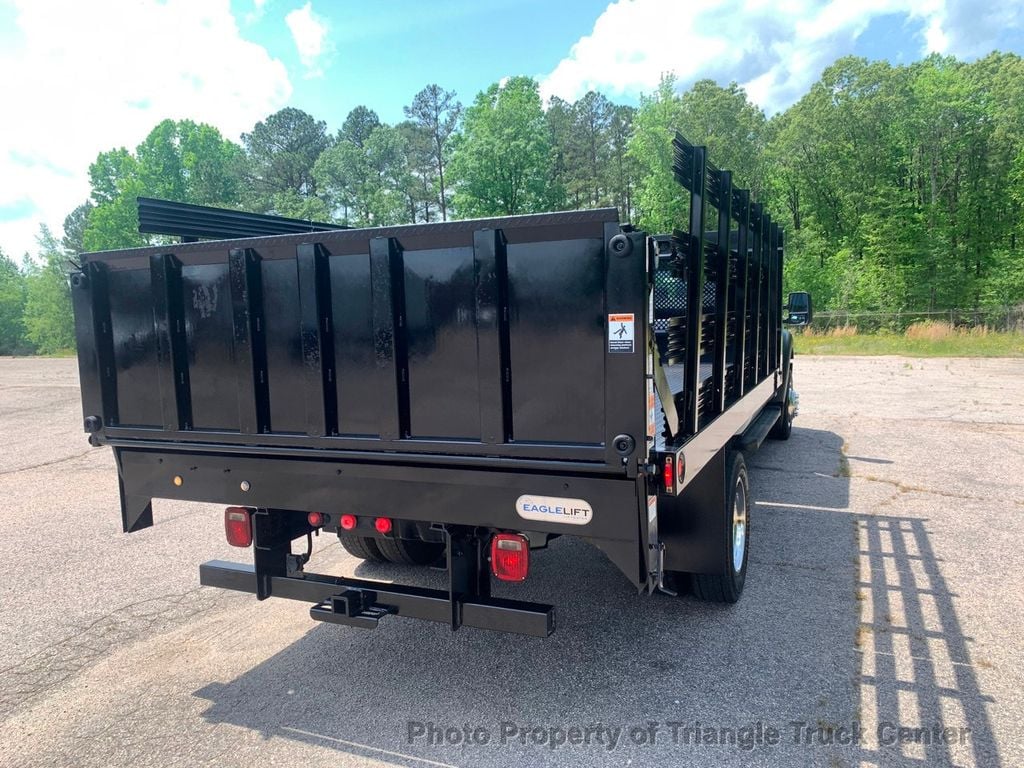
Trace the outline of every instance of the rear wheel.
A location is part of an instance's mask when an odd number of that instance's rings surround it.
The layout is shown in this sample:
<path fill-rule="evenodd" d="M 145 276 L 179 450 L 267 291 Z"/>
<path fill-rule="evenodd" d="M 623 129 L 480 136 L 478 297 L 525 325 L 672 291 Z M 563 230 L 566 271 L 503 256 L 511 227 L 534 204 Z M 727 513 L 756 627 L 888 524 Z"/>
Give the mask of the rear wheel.
<path fill-rule="evenodd" d="M 377 541 L 372 537 L 359 535 L 344 531 L 338 531 L 338 538 L 343 548 L 352 556 L 368 561 L 381 563 L 388 562 L 377 545 Z"/>
<path fill-rule="evenodd" d="M 417 565 L 429 565 L 439 560 L 444 552 L 444 544 L 439 542 L 430 542 L 417 540 L 381 538 L 372 540 L 387 561 L 398 564 Z"/>
<path fill-rule="evenodd" d="M 692 574 L 692 593 L 701 600 L 712 602 L 735 603 L 739 598 L 744 586 L 748 561 L 750 534 L 750 514 L 749 483 L 744 460 L 741 452 L 734 452 L 727 459 L 726 492 L 726 508 L 728 531 L 726 547 L 722 553 L 724 572 L 720 574 Z"/>

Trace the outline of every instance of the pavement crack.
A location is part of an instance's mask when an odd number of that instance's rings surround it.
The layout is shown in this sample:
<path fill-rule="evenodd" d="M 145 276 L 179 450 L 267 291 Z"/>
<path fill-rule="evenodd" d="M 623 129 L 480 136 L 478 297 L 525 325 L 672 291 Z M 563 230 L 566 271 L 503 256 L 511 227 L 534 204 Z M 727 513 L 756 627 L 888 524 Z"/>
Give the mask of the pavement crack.
<path fill-rule="evenodd" d="M 224 601 L 226 592 L 200 586 L 179 594 L 171 594 L 137 601 L 125 605 L 88 623 L 73 634 L 54 643 L 21 661 L 0 670 L 0 719 L 5 719 L 32 701 L 50 693 L 73 677 L 111 653 L 113 648 L 134 643 L 143 637 L 165 631 L 188 622 Z"/>
<path fill-rule="evenodd" d="M 897 495 L 909 493 L 919 493 L 953 499 L 973 501 L 996 502 L 1005 502 L 1006 498 L 1001 498 L 986 496 L 954 493 L 888 479 L 875 476 L 858 474 L 854 473 L 850 477 L 890 486 L 896 489 Z M 1024 501 L 1012 500 L 1015 505 L 1024 507 Z M 886 500 L 885 504 L 890 503 L 895 497 Z"/>
<path fill-rule="evenodd" d="M 4 476 L 51 466 L 79 459 L 91 454 L 93 450 L 91 446 L 88 450 L 80 453 L 30 465 L 13 468 L 8 470 L 0 471 L 0 477 Z"/>

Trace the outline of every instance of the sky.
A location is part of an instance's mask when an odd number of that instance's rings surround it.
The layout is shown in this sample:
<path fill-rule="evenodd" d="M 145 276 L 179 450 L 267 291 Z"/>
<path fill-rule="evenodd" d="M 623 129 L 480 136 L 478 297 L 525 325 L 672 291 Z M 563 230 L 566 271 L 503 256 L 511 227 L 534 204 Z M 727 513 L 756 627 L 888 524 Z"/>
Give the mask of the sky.
<path fill-rule="evenodd" d="M 89 197 L 88 167 L 99 152 L 122 146 L 132 149 L 163 119 L 191 119 L 212 124 L 233 141 L 259 121 L 285 105 L 304 109 L 336 131 L 351 108 L 365 103 L 389 123 L 402 120 L 404 106 L 429 82 L 457 92 L 464 104 L 492 83 L 512 75 L 535 76 L 543 94 L 573 100 L 592 88 L 619 102 L 634 103 L 655 88 L 663 72 L 675 72 L 682 89 L 701 78 L 740 83 L 769 116 L 793 104 L 837 57 L 849 54 L 907 64 L 934 51 L 970 60 L 996 49 L 1024 55 L 1024 2 L 1017 0 L 575 0 L 88 0 L 0 0 L 0 249 L 15 259 L 37 250 L 36 236 L 42 223 L 59 235 L 64 216 Z"/>

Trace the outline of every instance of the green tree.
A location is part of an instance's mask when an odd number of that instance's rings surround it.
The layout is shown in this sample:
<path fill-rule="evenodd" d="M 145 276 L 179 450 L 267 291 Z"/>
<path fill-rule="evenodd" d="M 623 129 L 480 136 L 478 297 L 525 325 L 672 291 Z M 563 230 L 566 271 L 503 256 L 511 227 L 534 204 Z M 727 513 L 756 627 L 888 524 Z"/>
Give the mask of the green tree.
<path fill-rule="evenodd" d="M 240 147 L 224 139 L 214 127 L 186 120 L 178 121 L 164 120 L 156 126 L 132 154 L 123 148 L 101 153 L 90 167 L 91 203 L 72 212 L 65 224 L 73 239 L 68 245 L 91 251 L 147 245 L 154 239 L 138 232 L 137 196 L 147 196 L 205 205 L 237 206 L 240 201 L 241 179 L 244 157 Z"/>
<path fill-rule="evenodd" d="M 628 156 L 636 163 L 638 170 L 638 182 L 636 192 L 636 206 L 639 224 L 648 231 L 664 233 L 677 228 L 685 215 L 689 199 L 680 185 L 675 182 L 672 170 L 673 153 L 671 141 L 675 133 L 681 126 L 681 104 L 675 92 L 676 78 L 672 75 L 664 75 L 655 93 L 643 97 L 633 122 L 633 132 L 628 144 Z"/>
<path fill-rule="evenodd" d="M 149 239 L 138 232 L 138 219 L 136 199 L 147 192 L 139 176 L 138 164 L 134 156 L 122 148 L 101 153 L 89 169 L 92 197 L 95 207 L 89 212 L 82 236 L 82 244 L 85 251 L 94 251 L 148 245 Z"/>
<path fill-rule="evenodd" d="M 550 177 L 548 183 L 549 197 L 557 209 L 573 207 L 566 190 L 578 187 L 577 180 L 578 169 L 575 160 L 575 146 L 572 104 L 554 95 L 550 100 L 544 115 L 550 152 Z"/>
<path fill-rule="evenodd" d="M 466 111 L 463 134 L 456 141 L 449 169 L 456 186 L 454 203 L 460 214 L 468 216 L 510 215 L 544 210 L 551 198 L 551 152 L 537 82 L 527 77 L 513 77 L 503 85 L 494 84 L 480 94 Z"/>
<path fill-rule="evenodd" d="M 749 102 L 743 89 L 734 82 L 723 88 L 709 80 L 700 80 L 682 95 L 677 93 L 675 76 L 664 76 L 655 93 L 643 98 L 634 119 L 628 154 L 638 165 L 637 207 L 641 222 L 650 229 L 664 232 L 678 226 L 686 210 L 686 196 L 673 178 L 671 138 L 680 131 L 691 143 L 708 147 L 709 158 L 717 167 L 733 171 L 733 181 L 736 186 L 750 188 L 755 199 L 762 197 L 765 117 L 761 110 Z"/>
<path fill-rule="evenodd" d="M 90 214 L 95 207 L 91 201 L 87 201 L 76 207 L 65 219 L 63 223 L 64 235 L 62 239 L 62 245 L 65 251 L 72 256 L 85 251 L 84 238 L 85 231 L 88 225 L 88 219 Z"/>
<path fill-rule="evenodd" d="M 818 304 L 843 309 L 934 309 L 1003 305 L 1024 299 L 1019 273 L 1020 200 L 1014 198 L 1014 163 L 1024 141 L 1024 62 L 1016 55 L 994 54 L 969 64 L 938 55 L 901 67 L 850 57 L 837 60 L 799 102 L 770 122 L 764 162 L 769 200 L 776 211 L 786 210 L 792 232 L 787 244 L 788 274 L 814 280 L 824 288 Z"/>
<path fill-rule="evenodd" d="M 766 119 L 761 109 L 749 101 L 745 92 L 735 81 L 722 88 L 711 80 L 703 79 L 698 81 L 680 97 L 679 130 L 693 143 L 707 146 L 709 154 L 717 167 L 732 170 L 734 185 L 750 189 L 754 198 L 760 198 L 763 191 L 763 179 L 762 160 L 764 152 Z"/>
<path fill-rule="evenodd" d="M 614 105 L 608 128 L 609 154 L 607 163 L 604 169 L 605 183 L 611 197 L 610 203 L 618 207 L 623 220 L 630 221 L 634 215 L 634 196 L 639 170 L 635 161 L 629 154 L 628 147 L 636 111 L 633 107 L 626 105 Z"/>
<path fill-rule="evenodd" d="M 379 124 L 363 140 L 363 147 L 345 137 L 323 153 L 316 164 L 314 173 L 325 194 L 335 208 L 343 210 L 343 221 L 358 226 L 377 226 L 404 223 L 411 220 L 407 202 L 409 191 L 417 183 L 409 169 L 408 146 L 402 132 L 391 126 Z"/>
<path fill-rule="evenodd" d="M 15 263 L 0 250 L 0 354 L 7 355 L 17 354 L 25 351 L 25 332 L 23 318 L 26 296 L 25 278 Z"/>
<path fill-rule="evenodd" d="M 246 157 L 246 193 L 243 200 L 245 206 L 257 211 L 279 213 L 274 204 L 284 201 L 294 202 L 295 197 L 310 198 L 317 195 L 317 186 L 313 168 L 321 153 L 331 145 L 325 123 L 298 109 L 288 106 L 256 124 L 250 132 L 241 134 Z"/>
<path fill-rule="evenodd" d="M 25 276 L 26 290 L 24 310 L 24 323 L 26 336 L 40 354 L 54 354 L 74 349 L 74 329 L 68 280 L 66 255 L 57 239 L 46 226 L 42 224 L 38 239 L 40 251 L 40 262 L 32 265 Z"/>
<path fill-rule="evenodd" d="M 419 126 L 430 139 L 430 158 L 437 172 L 438 186 L 438 200 L 441 210 L 442 220 L 447 220 L 448 195 L 445 180 L 445 172 L 449 151 L 449 141 L 457 129 L 463 111 L 462 104 L 457 100 L 455 91 L 446 91 L 435 84 L 430 84 L 420 91 L 413 99 L 412 104 L 404 108 L 405 115 Z"/>
<path fill-rule="evenodd" d="M 155 127 L 136 150 L 139 177 L 149 194 L 167 199 L 204 205 L 219 205 L 236 203 L 240 198 L 245 157 L 240 146 L 225 139 L 215 127 L 186 120 L 176 121 L 164 120 Z"/>
<path fill-rule="evenodd" d="M 426 222 L 433 221 L 438 212 L 444 219 L 444 212 L 441 207 L 440 179 L 436 163 L 434 138 L 426 129 L 414 121 L 406 120 L 395 126 L 404 141 L 408 176 L 408 183 L 404 188 L 407 210 L 407 222 L 412 223 L 419 221 Z"/>
<path fill-rule="evenodd" d="M 92 201 L 97 205 L 113 202 L 119 195 L 122 183 L 124 179 L 137 176 L 137 160 L 125 147 L 116 149 L 100 153 L 97 158 L 89 167 L 89 175 Z"/>
<path fill-rule="evenodd" d="M 598 207 L 611 203 L 611 196 L 606 186 L 607 176 L 606 169 L 610 162 L 611 154 L 610 130 L 614 112 L 613 104 L 603 95 L 590 91 L 572 106 L 573 132 L 573 151 L 569 154 L 578 170 L 574 184 L 568 190 L 570 198 L 575 201 L 577 207 Z"/>
<path fill-rule="evenodd" d="M 332 217 L 329 203 L 322 195 L 310 196 L 302 195 L 296 192 L 289 190 L 276 193 L 270 198 L 271 208 L 276 215 L 312 221 L 329 221 Z"/>
<path fill-rule="evenodd" d="M 415 182 L 411 173 L 408 155 L 408 143 L 400 130 L 392 126 L 382 124 L 372 131 L 366 141 L 364 155 L 371 182 L 366 191 L 366 208 L 372 223 L 379 226 L 406 223 L 411 221 L 406 201 Z"/>
<path fill-rule="evenodd" d="M 381 123 L 376 113 L 364 106 L 359 106 L 350 111 L 334 143 L 321 154 L 314 166 L 314 176 L 330 208 L 345 223 L 360 226 L 376 226 L 430 220 L 431 210 L 437 199 L 432 164 L 429 159 L 429 138 L 419 126 L 411 122 L 393 126 Z"/>
<path fill-rule="evenodd" d="M 349 141 L 360 149 L 364 148 L 373 130 L 380 126 L 381 122 L 376 112 L 363 105 L 359 105 L 351 110 L 348 114 L 339 133 L 338 139 Z"/>

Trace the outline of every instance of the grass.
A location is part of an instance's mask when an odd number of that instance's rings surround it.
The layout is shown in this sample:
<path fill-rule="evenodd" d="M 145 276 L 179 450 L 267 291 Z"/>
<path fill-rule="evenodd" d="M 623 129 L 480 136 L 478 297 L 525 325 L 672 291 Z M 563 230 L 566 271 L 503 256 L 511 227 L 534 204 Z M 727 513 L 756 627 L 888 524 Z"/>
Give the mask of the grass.
<path fill-rule="evenodd" d="M 12 352 L 0 352 L 0 357 L 15 358 L 64 358 L 75 357 L 77 353 L 74 348 L 41 352 L 34 352 L 23 350 L 16 350 Z"/>
<path fill-rule="evenodd" d="M 944 322 L 928 322 L 914 323 L 902 334 L 885 331 L 862 335 L 855 326 L 838 327 L 820 331 L 811 327 L 795 334 L 795 351 L 799 354 L 838 355 L 901 355 L 915 357 L 1024 357 L 1024 334 L 991 331 L 983 327 L 973 328 L 958 328 Z"/>

